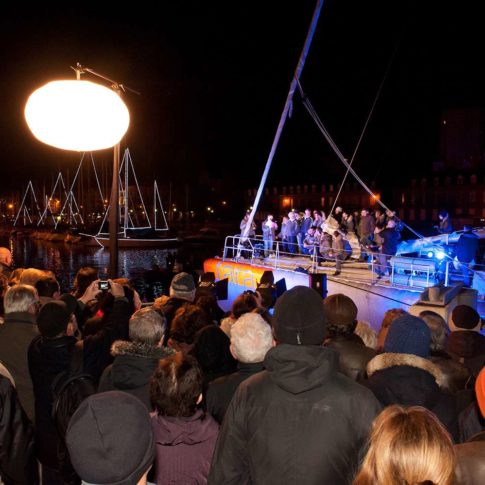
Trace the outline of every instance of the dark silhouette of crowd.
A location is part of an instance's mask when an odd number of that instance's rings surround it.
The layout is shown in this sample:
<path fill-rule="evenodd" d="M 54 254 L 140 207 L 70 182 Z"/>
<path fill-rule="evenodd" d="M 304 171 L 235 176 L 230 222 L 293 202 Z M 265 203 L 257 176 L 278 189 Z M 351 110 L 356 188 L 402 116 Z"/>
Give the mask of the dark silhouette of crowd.
<path fill-rule="evenodd" d="M 144 305 L 127 279 L 110 279 L 108 289 L 102 291 L 95 268 L 79 268 L 73 287 L 63 294 L 53 272 L 33 268 L 15 269 L 4 258 L 0 273 L 2 310 L 0 330 L 0 475 L 3 484 L 188 484 L 327 484 L 388 485 L 428 483 L 437 484 L 485 484 L 485 339 L 479 314 L 471 306 L 457 305 L 447 321 L 430 310 L 416 317 L 399 308 L 388 310 L 382 322 L 360 322 L 358 305 L 346 294 L 332 294 L 324 299 L 310 287 L 295 286 L 278 297 L 271 316 L 257 290 L 244 291 L 233 303 L 231 311 L 224 315 L 211 291 L 199 291 L 192 275 L 181 271 L 173 274 L 168 295 Z M 61 394 L 57 383 L 63 377 L 66 383 L 83 379 L 92 386 L 73 406 L 55 415 Z"/>

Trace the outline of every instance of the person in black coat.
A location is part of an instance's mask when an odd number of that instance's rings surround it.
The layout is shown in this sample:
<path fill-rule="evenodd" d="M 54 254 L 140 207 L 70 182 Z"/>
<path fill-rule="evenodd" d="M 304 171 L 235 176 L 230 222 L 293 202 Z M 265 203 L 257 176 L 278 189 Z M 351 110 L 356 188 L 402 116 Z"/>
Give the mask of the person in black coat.
<path fill-rule="evenodd" d="M 364 383 L 372 390 L 383 406 L 397 404 L 409 406 L 420 405 L 434 412 L 451 434 L 455 441 L 459 440 L 458 423 L 453 395 L 445 393 L 442 387 L 445 381 L 444 377 L 438 366 L 429 360 L 431 333 L 423 319 L 407 314 L 396 319 L 392 322 L 384 344 L 384 353 L 377 355 L 367 365 L 368 381 Z"/>
<path fill-rule="evenodd" d="M 390 264 L 389 264 L 391 257 L 396 254 L 400 238 L 399 232 L 395 229 L 396 223 L 393 219 L 388 220 L 388 221 L 385 229 L 379 233 L 380 241 L 381 239 L 380 248 L 380 252 L 379 256 L 380 268 L 379 274 L 382 276 L 389 272 L 390 275 Z"/>
<path fill-rule="evenodd" d="M 6 368 L 0 362 L 0 481 L 7 485 L 39 485 L 38 467 L 34 451 L 34 433 L 32 425 L 20 404 L 12 377 Z"/>
<path fill-rule="evenodd" d="M 240 384 L 227 410 L 220 432 L 213 459 L 208 482 L 213 485 L 250 483 L 255 484 L 350 484 L 359 462 L 359 457 L 365 447 L 371 423 L 382 407 L 369 390 L 338 372 L 338 353 L 323 346 L 326 319 L 321 296 L 312 288 L 296 286 L 283 294 L 277 301 L 274 312 L 273 332 L 277 345 L 267 352 L 264 362 L 265 370 L 254 375 Z"/>
<path fill-rule="evenodd" d="M 36 289 L 29 285 L 18 284 L 8 289 L 4 299 L 5 314 L 4 323 L 0 325 L 0 359 L 8 369 L 14 379 L 17 393 L 21 404 L 29 419 L 34 423 L 34 395 L 32 383 L 29 373 L 27 354 L 28 348 L 33 338 L 39 334 L 36 323 L 36 315 L 39 301 Z"/>
<path fill-rule="evenodd" d="M 77 345 L 83 349 L 83 371 L 91 375 L 97 384 L 105 368 L 114 361 L 110 353 L 111 347 L 115 340 L 125 339 L 128 335 L 128 323 L 133 311 L 133 306 L 128 300 L 125 295 L 124 287 L 112 280 L 108 280 L 110 286 L 109 295 L 112 300 L 112 305 L 109 311 L 103 320 L 103 326 L 94 333 L 84 337 Z M 99 280 L 95 280 L 90 284 L 85 293 L 90 295 L 88 299 L 92 300 L 100 291 L 98 287 Z"/>
<path fill-rule="evenodd" d="M 145 307 L 134 313 L 129 322 L 129 333 L 130 341 L 119 340 L 113 343 L 111 353 L 114 358 L 113 364 L 109 365 L 104 371 L 99 383 L 98 392 L 117 390 L 127 392 L 139 398 L 151 412 L 152 408 L 150 400 L 150 380 L 160 360 L 174 354 L 174 350 L 161 346 L 166 328 L 166 319 L 156 310 L 151 307 Z"/>
<path fill-rule="evenodd" d="M 247 313 L 240 317 L 231 328 L 231 341 L 230 350 L 233 356 L 237 361 L 237 371 L 225 376 L 220 377 L 209 383 L 206 398 L 206 407 L 208 412 L 221 424 L 233 396 L 241 382 L 264 369 L 263 361 L 266 354 L 273 344 L 273 339 L 270 326 L 258 313 Z"/>
<path fill-rule="evenodd" d="M 357 316 L 358 310 L 352 299 L 343 294 L 333 294 L 324 299 L 324 306 L 327 317 L 327 337 L 324 345 L 339 352 L 339 371 L 351 379 L 359 381 L 367 377 L 366 370 L 367 363 L 376 355 L 376 351 L 366 346 L 360 337 L 354 333 L 357 323 Z"/>
<path fill-rule="evenodd" d="M 170 296 L 163 304 L 158 307 L 163 313 L 167 321 L 167 330 L 164 337 L 163 345 L 167 345 L 170 334 L 172 327 L 172 322 L 178 309 L 188 303 L 192 303 L 195 299 L 196 291 L 195 283 L 192 275 L 185 272 L 181 272 L 174 275 L 170 284 Z"/>
<path fill-rule="evenodd" d="M 463 280 L 466 286 L 471 286 L 473 278 L 473 267 L 475 264 L 479 246 L 479 239 L 472 231 L 472 227 L 468 225 L 464 225 L 463 231 L 456 244 L 455 249 L 455 264 L 461 271 L 463 276 Z"/>
<path fill-rule="evenodd" d="M 53 395 L 52 385 L 58 374 L 69 370 L 72 357 L 77 340 L 73 335 L 75 329 L 70 324 L 70 316 L 66 303 L 57 299 L 43 304 L 37 318 L 37 325 L 41 334 L 32 340 L 28 352 L 29 371 L 33 383 L 35 402 L 35 417 L 36 455 L 42 465 L 43 476 L 46 483 L 60 483 L 58 452 L 59 437 L 52 418 Z"/>

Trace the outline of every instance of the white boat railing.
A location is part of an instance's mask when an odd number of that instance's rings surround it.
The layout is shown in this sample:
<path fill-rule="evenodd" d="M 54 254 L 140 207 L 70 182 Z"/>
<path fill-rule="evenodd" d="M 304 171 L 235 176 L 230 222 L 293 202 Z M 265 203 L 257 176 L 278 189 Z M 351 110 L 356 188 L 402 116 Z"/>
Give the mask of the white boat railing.
<path fill-rule="evenodd" d="M 345 258 L 342 262 L 342 274 L 338 275 L 342 280 L 347 280 L 374 285 L 417 290 L 440 284 L 447 286 L 457 281 L 464 280 L 464 272 L 461 263 L 448 259 L 441 261 L 431 258 L 415 258 L 370 252 L 367 261 L 361 262 L 356 258 L 360 257 L 360 253 L 346 253 Z M 321 255 L 317 246 L 305 254 L 300 252 L 301 246 L 297 243 L 290 243 L 278 240 L 268 243 L 265 250 L 263 236 L 242 237 L 238 234 L 226 237 L 222 259 L 252 265 L 263 266 L 276 269 L 282 269 L 312 273 L 320 273 L 335 270 L 337 261 L 331 252 L 326 257 Z M 485 265 L 474 265 L 468 268 L 471 281 L 479 277 L 485 282 Z"/>

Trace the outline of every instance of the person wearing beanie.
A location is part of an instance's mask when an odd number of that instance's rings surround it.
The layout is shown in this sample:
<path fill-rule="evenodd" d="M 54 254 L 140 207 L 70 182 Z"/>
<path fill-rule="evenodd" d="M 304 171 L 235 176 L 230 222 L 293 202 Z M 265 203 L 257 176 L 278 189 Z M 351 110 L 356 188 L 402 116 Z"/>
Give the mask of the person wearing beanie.
<path fill-rule="evenodd" d="M 75 346 L 78 340 L 73 336 L 75 329 L 70 323 L 70 312 L 65 302 L 58 300 L 53 300 L 42 305 L 37 318 L 37 324 L 40 334 L 32 340 L 28 350 L 28 360 L 30 375 L 33 385 L 35 401 L 35 432 L 36 454 L 42 466 L 42 474 L 45 480 L 60 481 L 58 451 L 59 442 L 57 431 L 51 417 L 53 401 L 52 384 L 58 374 L 69 370 L 72 357 L 76 351 Z"/>
<path fill-rule="evenodd" d="M 470 372 L 475 379 L 485 363 L 485 337 L 480 332 L 482 325 L 482 321 L 477 311 L 471 307 L 466 305 L 458 305 L 453 310 L 448 321 L 448 326 L 451 332 L 448 338 L 446 350 L 451 355 L 453 359 L 462 363 Z"/>
<path fill-rule="evenodd" d="M 208 482 L 214 485 L 248 483 L 258 484 L 329 483 L 350 483 L 359 462 L 359 454 L 363 451 L 371 424 L 381 407 L 370 391 L 338 372 L 338 352 L 322 346 L 325 337 L 327 320 L 322 298 L 315 290 L 302 286 L 297 286 L 280 295 L 276 303 L 273 316 L 273 335 L 276 346 L 267 351 L 264 361 L 265 370 L 250 377 L 241 383 L 233 397 L 224 418 L 215 451 Z"/>
<path fill-rule="evenodd" d="M 170 332 L 172 327 L 172 322 L 178 309 L 187 304 L 188 303 L 193 303 L 196 291 L 195 283 L 192 275 L 185 272 L 180 272 L 173 276 L 170 286 L 170 298 L 159 307 L 167 320 L 167 329 L 163 344 L 166 345 L 170 336 Z"/>
<path fill-rule="evenodd" d="M 84 484 L 101 485 L 147 485 L 147 475 L 155 456 L 155 444 L 149 412 L 144 404 L 137 398 L 127 393 L 116 391 L 110 391 L 89 396 L 80 405 L 71 418 L 66 435 L 66 442 L 72 464 Z"/>
<path fill-rule="evenodd" d="M 431 331 L 425 322 L 420 318 L 409 314 L 405 314 L 395 319 L 390 326 L 384 344 L 384 353 L 378 355 L 368 362 L 367 369 L 368 379 L 365 383 L 374 393 L 384 407 L 393 404 L 409 406 L 422 406 L 435 413 L 456 441 L 458 437 L 458 426 L 454 398 L 444 390 L 445 379 L 439 367 L 429 360 L 431 337 Z"/>
<path fill-rule="evenodd" d="M 462 440 L 462 444 L 455 445 L 455 449 L 457 458 L 457 464 L 455 476 L 457 484 L 464 484 L 479 485 L 485 483 L 485 469 L 483 456 L 485 456 L 485 366 L 479 373 L 475 383 L 475 394 L 476 400 L 461 414 L 465 414 L 468 422 L 466 423 L 469 427 L 472 420 L 476 432 L 470 436 L 461 436 Z M 462 422 L 460 418 L 460 428 L 462 428 Z"/>
<path fill-rule="evenodd" d="M 327 317 L 327 337 L 325 341 L 325 346 L 336 350 L 339 354 L 339 368 L 340 372 L 354 380 L 358 381 L 366 377 L 366 367 L 368 362 L 376 355 L 376 351 L 370 348 L 366 347 L 362 340 L 355 332 L 358 310 L 352 299 L 343 294 L 333 294 L 324 299 L 324 306 Z"/>

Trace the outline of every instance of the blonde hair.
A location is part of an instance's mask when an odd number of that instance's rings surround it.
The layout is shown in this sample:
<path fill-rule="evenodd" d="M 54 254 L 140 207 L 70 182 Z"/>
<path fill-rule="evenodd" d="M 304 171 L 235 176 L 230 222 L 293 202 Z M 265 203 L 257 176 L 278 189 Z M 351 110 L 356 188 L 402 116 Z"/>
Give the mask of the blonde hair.
<path fill-rule="evenodd" d="M 429 483 L 433 485 L 451 485 L 454 479 L 455 453 L 451 437 L 433 413 L 420 406 L 405 407 L 393 405 L 384 409 L 374 421 L 370 437 L 368 450 L 363 462 L 361 469 L 354 480 L 353 485 L 411 485 L 423 483 Z"/>
<path fill-rule="evenodd" d="M 19 284 L 25 285 L 29 285 L 35 287 L 36 283 L 41 279 L 45 278 L 46 274 L 43 270 L 40 270 L 36 268 L 26 268 L 21 274 L 19 280 Z"/>

